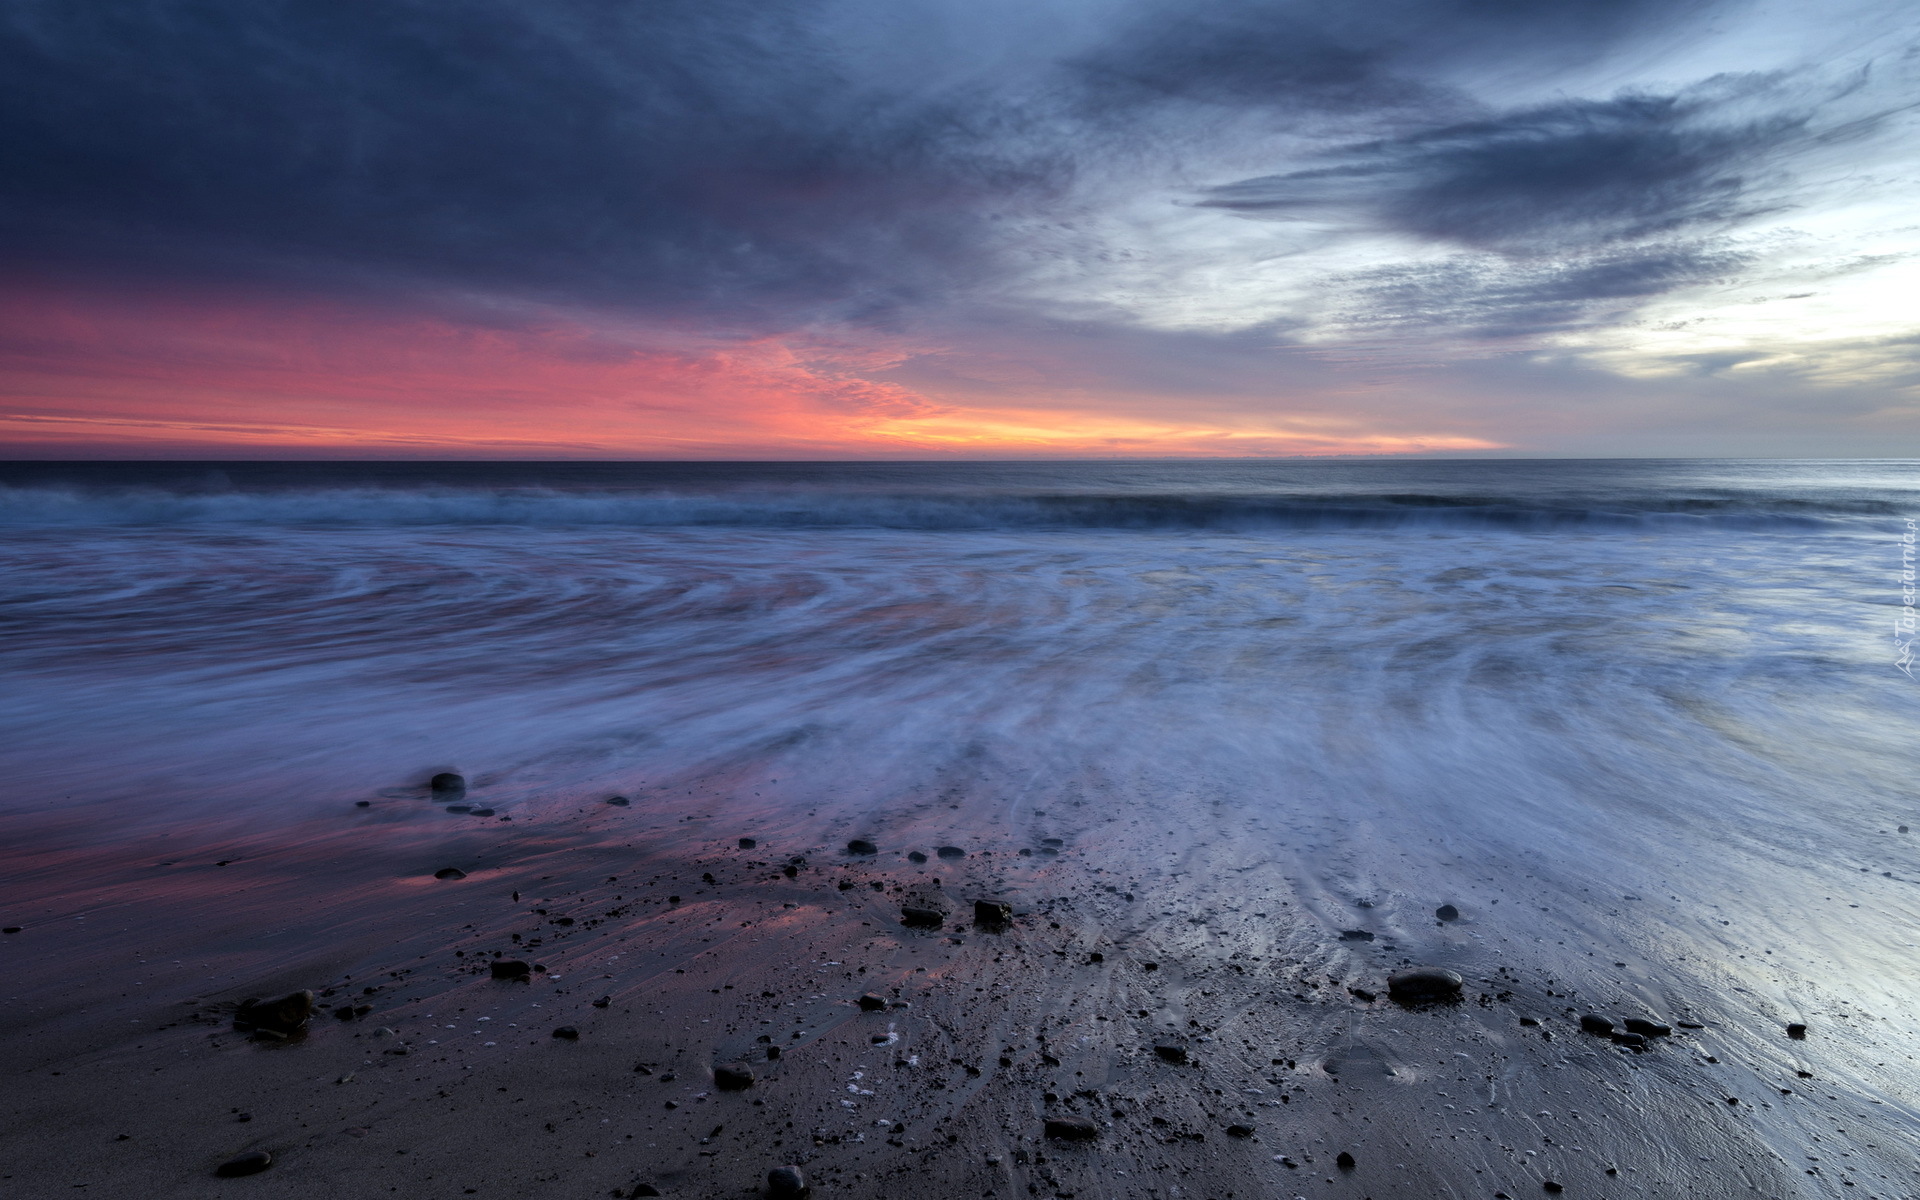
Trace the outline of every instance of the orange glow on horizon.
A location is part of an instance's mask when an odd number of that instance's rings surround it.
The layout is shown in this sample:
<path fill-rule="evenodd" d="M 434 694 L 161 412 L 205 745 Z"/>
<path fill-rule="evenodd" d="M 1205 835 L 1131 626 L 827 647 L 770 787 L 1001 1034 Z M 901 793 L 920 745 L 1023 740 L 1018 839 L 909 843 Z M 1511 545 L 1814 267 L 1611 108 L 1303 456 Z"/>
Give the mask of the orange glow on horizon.
<path fill-rule="evenodd" d="M 1192 407 L 1198 419 L 1151 418 L 1110 411 L 1079 395 L 1069 405 L 1040 394 L 982 403 L 968 397 L 934 397 L 868 376 L 913 355 L 912 348 L 876 352 L 796 338 L 726 341 L 685 337 L 673 344 L 572 321 L 483 325 L 412 314 L 392 317 L 320 302 L 245 304 L 219 299 L 14 291 L 0 295 L 8 342 L 0 376 L 0 443 L 33 455 L 220 456 L 666 458 L 1209 456 L 1393 454 L 1501 448 L 1484 438 L 1378 429 L 1319 416 L 1199 417 L 1205 408 L 1169 396 L 1161 411 Z"/>

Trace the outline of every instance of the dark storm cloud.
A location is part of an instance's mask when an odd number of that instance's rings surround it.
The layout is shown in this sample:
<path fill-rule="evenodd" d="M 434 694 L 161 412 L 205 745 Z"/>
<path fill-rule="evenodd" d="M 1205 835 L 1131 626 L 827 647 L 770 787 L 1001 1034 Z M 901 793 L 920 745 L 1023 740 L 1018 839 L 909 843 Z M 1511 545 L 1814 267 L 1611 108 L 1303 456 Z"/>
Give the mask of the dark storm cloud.
<path fill-rule="evenodd" d="M 993 276 L 1001 217 L 1044 212 L 1096 158 L 1141 153 L 1128 139 L 1204 140 L 1208 123 L 1166 113 L 1196 104 L 1408 120 L 1460 109 L 1457 84 L 1421 79 L 1436 63 L 1465 67 L 1490 56 L 1564 64 L 1673 9 L 1625 0 L 1397 0 L 1348 15 L 1317 3 L 1060 3 L 1085 17 L 1054 47 L 1027 51 L 1047 68 L 1015 82 L 981 47 L 1001 13 L 967 5 L 757 0 L 471 0 L 138 0 L 108 5 L 16 0 L 0 14 L 0 248 L 17 264 L 267 277 L 309 285 L 476 289 L 548 300 L 725 314 L 749 324 L 833 316 L 876 321 Z M 1552 207 L 1541 186 L 1498 200 L 1502 164 L 1556 134 L 1457 126 L 1343 171 L 1399 189 L 1409 214 L 1435 196 L 1462 237 L 1496 220 L 1501 203 Z M 897 39 L 947 39 L 951 68 L 934 83 L 851 56 L 842 41 L 885 20 Z M 1307 179 L 1222 191 L 1216 203 L 1273 208 Z M 1679 172 L 1671 189 L 1711 201 L 1710 174 Z M 1600 117 L 1596 124 L 1632 135 L 1658 118 Z"/>
<path fill-rule="evenodd" d="M 1757 215 L 1772 203 L 1757 185 L 1775 169 L 1781 150 L 1804 137 L 1809 119 L 1803 113 L 1778 113 L 1735 121 L 1722 116 L 1733 87 L 1717 86 L 1683 95 L 1626 94 L 1607 100 L 1570 100 L 1349 147 L 1329 155 L 1334 164 L 1230 184 L 1213 190 L 1203 204 L 1272 216 L 1365 212 L 1385 227 L 1427 239 L 1486 249 L 1528 253 L 1643 239 Z"/>

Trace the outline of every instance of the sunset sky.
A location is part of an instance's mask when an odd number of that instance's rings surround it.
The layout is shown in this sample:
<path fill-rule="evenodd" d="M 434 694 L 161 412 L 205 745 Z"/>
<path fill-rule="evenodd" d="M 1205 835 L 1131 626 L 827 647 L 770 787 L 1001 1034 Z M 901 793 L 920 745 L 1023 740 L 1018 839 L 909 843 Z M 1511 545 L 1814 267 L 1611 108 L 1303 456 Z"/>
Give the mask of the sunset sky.
<path fill-rule="evenodd" d="M 1679 0 L 593 0 L 139 0 L 109 5 L 13 0 L 0 20 L 0 457 L 914 458 L 1103 455 L 1917 455 L 1920 439 L 1920 6 L 1855 0 L 1719 3 Z"/>

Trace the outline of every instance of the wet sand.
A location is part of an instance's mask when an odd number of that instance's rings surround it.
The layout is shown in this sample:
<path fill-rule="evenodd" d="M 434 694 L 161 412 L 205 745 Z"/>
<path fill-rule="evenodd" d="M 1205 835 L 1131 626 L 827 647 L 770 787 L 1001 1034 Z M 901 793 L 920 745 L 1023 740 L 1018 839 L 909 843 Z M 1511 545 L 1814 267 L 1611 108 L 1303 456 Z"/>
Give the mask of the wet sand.
<path fill-rule="evenodd" d="M 10 818 L 5 939 L 7 1091 L 0 1188 L 11 1196 L 621 1196 L 745 1196 L 762 1193 L 770 1168 L 798 1164 L 818 1197 L 1534 1197 L 1775 1197 L 1920 1195 L 1914 1116 L 1892 1084 L 1912 1079 L 1906 1018 L 1819 988 L 1814 938 L 1778 955 L 1680 893 L 1612 894 L 1508 862 L 1475 860 L 1298 807 L 1091 783 L 1042 802 L 997 799 L 992 779 L 871 805 L 755 795 L 761 785 L 585 794 L 520 806 L 510 820 L 449 813 L 421 789 L 313 802 L 294 824 L 208 842 L 158 816 L 128 840 L 101 840 L 95 808 Z M 304 1033 L 282 1041 L 233 1029 L 239 1001 L 314 990 L 320 1007 Z M 1466 979 L 1460 1003 L 1407 1007 L 1386 997 L 1387 974 L 1408 963 L 1450 967 Z M 1587 1012 L 1673 1024 L 1642 1051 L 1579 1030 Z M 1711 962 L 1692 961 L 1672 930 L 1696 926 L 1727 942 Z M 1842 895 L 1824 915 L 1836 937 L 1879 914 Z M 1046 1120 L 1074 1114 L 1094 1123 L 1091 1141 L 1047 1139 Z M 275 1159 L 261 1174 L 220 1180 L 219 1164 L 258 1149 Z M 971 904 L 986 897 L 1013 905 L 1005 929 L 976 926 Z M 745 1090 L 716 1089 L 713 1068 L 740 1061 L 757 1077 Z M 537 965 L 529 982 L 490 978 L 496 956 Z M 945 909 L 939 930 L 903 925 L 902 905 Z"/>

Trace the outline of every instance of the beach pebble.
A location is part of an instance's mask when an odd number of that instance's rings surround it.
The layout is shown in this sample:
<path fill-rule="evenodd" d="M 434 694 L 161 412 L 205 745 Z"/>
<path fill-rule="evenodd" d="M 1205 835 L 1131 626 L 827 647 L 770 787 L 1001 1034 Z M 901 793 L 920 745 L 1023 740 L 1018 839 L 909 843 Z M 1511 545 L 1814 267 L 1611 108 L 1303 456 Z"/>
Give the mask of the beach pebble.
<path fill-rule="evenodd" d="M 907 858 L 912 862 L 916 864 L 925 864 L 928 860 L 928 856 L 919 850 L 915 850 L 908 853 Z"/>
<path fill-rule="evenodd" d="M 371 806 L 371 802 L 366 800 L 364 800 L 355 802 L 355 807 L 366 808 Z"/>
<path fill-rule="evenodd" d="M 1072 1141 L 1085 1141 L 1095 1139 L 1098 1135 L 1098 1129 L 1092 1121 L 1083 1117 L 1068 1115 L 1048 1118 L 1045 1122 L 1044 1132 L 1047 1138 Z"/>
<path fill-rule="evenodd" d="M 1342 1151 L 1336 1156 L 1336 1166 L 1343 1171 L 1349 1171 L 1354 1169 L 1356 1164 L 1354 1157 L 1350 1152 Z"/>
<path fill-rule="evenodd" d="M 804 1175 L 799 1166 L 783 1165 L 769 1171 L 767 1177 L 767 1192 L 772 1197 L 796 1197 L 805 1195 L 810 1191 Z"/>
<path fill-rule="evenodd" d="M 872 855 L 878 853 L 878 846 L 873 842 L 866 839 L 857 838 L 850 840 L 847 844 L 848 853 L 856 855 Z"/>
<path fill-rule="evenodd" d="M 1251 1138 L 1255 1131 L 1253 1127 L 1242 1124 L 1234 1124 L 1226 1127 L 1225 1131 L 1228 1136 L 1236 1138 Z"/>
<path fill-rule="evenodd" d="M 1612 1034 L 1614 1029 L 1613 1023 L 1610 1019 L 1594 1014 L 1585 1014 L 1580 1017 L 1579 1022 L 1581 1029 L 1588 1033 L 1603 1036 Z"/>
<path fill-rule="evenodd" d="M 0 930 L 0 933 L 11 934 L 20 932 L 23 927 L 15 925 L 13 926 L 7 926 Z"/>
<path fill-rule="evenodd" d="M 530 980 L 531 968 L 526 961 L 512 959 L 501 959 L 490 962 L 490 977 L 497 980 L 512 980 L 525 981 Z"/>
<path fill-rule="evenodd" d="M 650 1182 L 637 1182 L 627 1191 L 627 1196 L 637 1199 L 646 1197 L 661 1197 L 663 1194 L 656 1185 Z"/>
<path fill-rule="evenodd" d="M 265 1170 L 272 1165 L 273 1159 L 267 1151 L 253 1151 L 236 1157 L 225 1162 L 216 1168 L 215 1175 L 222 1177 L 237 1177 L 255 1174 Z"/>
<path fill-rule="evenodd" d="M 1631 1033 L 1638 1034 L 1644 1037 L 1665 1036 L 1671 1035 L 1672 1030 L 1669 1025 L 1640 1018 L 1626 1018 L 1622 1023 L 1624 1029 Z"/>
<path fill-rule="evenodd" d="M 306 1025 L 313 1012 L 314 993 L 302 989 L 270 1002 L 252 998 L 242 1002 L 235 1014 L 234 1021 L 235 1028 L 258 1030 L 285 1036 L 290 1035 Z"/>
<path fill-rule="evenodd" d="M 1636 1050 L 1644 1049 L 1647 1045 L 1647 1039 L 1641 1034 L 1630 1032 L 1618 1032 L 1611 1035 L 1613 1041 L 1617 1044 L 1627 1046 Z"/>
<path fill-rule="evenodd" d="M 962 848 L 951 845 L 945 845 L 937 848 L 936 853 L 940 858 L 950 860 L 966 858 L 966 851 Z"/>
<path fill-rule="evenodd" d="M 454 867 L 444 867 L 434 872 L 434 878 L 441 880 L 460 880 L 467 877 L 466 872 Z"/>
<path fill-rule="evenodd" d="M 612 806 L 626 807 L 630 805 L 629 799 L 624 796 L 616 795 L 606 799 L 605 803 Z"/>
<path fill-rule="evenodd" d="M 481 807 L 472 809 L 470 815 L 477 817 L 490 817 L 495 815 L 496 809 Z"/>
<path fill-rule="evenodd" d="M 757 839 L 750 837 L 742 837 L 738 839 L 738 847 L 744 849 L 752 849 L 757 847 Z"/>
<path fill-rule="evenodd" d="M 1559 1194 L 1564 1190 L 1562 1185 L 1555 1181 L 1548 1180 L 1543 1182 L 1543 1190 L 1549 1193 Z"/>
<path fill-rule="evenodd" d="M 935 929 L 940 928 L 944 922 L 944 914 L 936 909 L 905 905 L 902 909 L 902 924 L 909 927 Z"/>
<path fill-rule="evenodd" d="M 594 1008 L 608 1008 L 611 1002 L 611 996 L 603 996 L 591 1002 Z"/>
<path fill-rule="evenodd" d="M 1437 909 L 1435 913 L 1437 919 L 1444 922 L 1457 920 L 1460 914 L 1457 908 L 1451 904 L 1444 904 Z"/>
<path fill-rule="evenodd" d="M 992 926 L 1005 924 L 1011 920 L 1013 913 L 1012 904 L 1000 901 L 977 900 L 974 903 L 974 919 L 977 924 Z"/>
<path fill-rule="evenodd" d="M 1431 967 L 1416 967 L 1395 972 L 1388 977 L 1388 993 L 1395 1001 L 1410 1002 L 1453 999 L 1460 995 L 1464 981 L 1459 974 L 1448 969 Z"/>
<path fill-rule="evenodd" d="M 1342 940 L 1353 941 L 1363 941 L 1370 942 L 1374 940 L 1376 935 L 1370 931 L 1357 929 L 1343 930 L 1340 936 Z"/>
<path fill-rule="evenodd" d="M 466 789 L 466 782 L 463 776 L 449 772 L 435 774 L 431 779 L 429 785 L 431 792 L 442 795 L 463 793 Z"/>
<path fill-rule="evenodd" d="M 1173 1044 L 1155 1044 L 1154 1049 L 1155 1055 L 1163 1061 L 1178 1065 L 1187 1063 L 1189 1058 L 1187 1048 L 1181 1045 Z"/>
<path fill-rule="evenodd" d="M 569 1026 L 562 1026 L 554 1029 L 551 1036 L 558 1039 L 569 1040 L 578 1040 L 580 1035 L 576 1028 Z"/>
<path fill-rule="evenodd" d="M 887 1000 L 875 993 L 867 993 L 860 996 L 857 1002 L 860 1009 L 868 1012 L 885 1010 L 888 1006 Z"/>
<path fill-rule="evenodd" d="M 716 1066 L 713 1071 L 715 1086 L 721 1090 L 728 1091 L 744 1090 L 754 1084 L 756 1077 L 752 1069 L 744 1063 L 734 1062 Z"/>
<path fill-rule="evenodd" d="M 1786 1026 L 1787 1037 L 1796 1040 L 1804 1040 L 1807 1030 L 1807 1026 L 1802 1023 L 1791 1023 Z"/>

